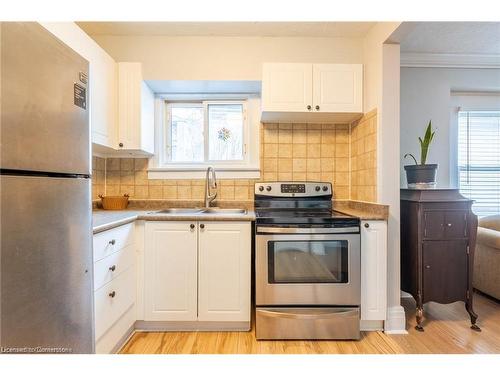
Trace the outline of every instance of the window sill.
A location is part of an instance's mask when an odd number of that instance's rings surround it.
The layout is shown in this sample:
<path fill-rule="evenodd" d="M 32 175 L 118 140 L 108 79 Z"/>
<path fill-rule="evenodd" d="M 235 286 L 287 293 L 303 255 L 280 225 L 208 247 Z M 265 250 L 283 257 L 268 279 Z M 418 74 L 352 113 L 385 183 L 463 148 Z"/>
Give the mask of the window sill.
<path fill-rule="evenodd" d="M 148 179 L 205 179 L 207 167 L 193 167 L 191 168 L 152 168 L 148 169 Z M 214 167 L 218 179 L 260 179 L 260 168 L 237 168 L 219 167 L 221 168 Z"/>

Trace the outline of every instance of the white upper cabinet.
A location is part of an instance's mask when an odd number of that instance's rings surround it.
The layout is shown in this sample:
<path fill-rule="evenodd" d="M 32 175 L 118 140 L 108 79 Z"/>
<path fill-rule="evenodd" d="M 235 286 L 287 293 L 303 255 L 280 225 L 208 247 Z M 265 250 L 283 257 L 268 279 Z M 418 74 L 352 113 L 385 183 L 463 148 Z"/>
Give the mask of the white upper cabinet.
<path fill-rule="evenodd" d="M 313 64 L 291 63 L 265 63 L 263 67 L 262 96 L 262 122 L 290 122 L 349 123 L 360 117 L 362 113 L 363 81 L 363 66 L 359 64 Z"/>
<path fill-rule="evenodd" d="M 362 113 L 362 64 L 314 64 L 313 67 L 313 110 L 323 112 L 347 112 Z"/>
<path fill-rule="evenodd" d="M 144 82 L 142 76 L 142 63 L 122 62 L 118 63 L 119 98 L 118 103 L 118 138 L 117 149 L 130 151 L 137 154 L 154 154 L 154 94 Z"/>
<path fill-rule="evenodd" d="M 263 77 L 262 94 L 263 108 L 267 111 L 303 112 L 312 105 L 311 98 L 313 79 L 311 64 L 263 64 Z"/>
<path fill-rule="evenodd" d="M 116 62 L 93 40 L 81 29 L 75 23 L 69 22 L 42 22 L 41 25 L 89 62 L 89 99 L 90 123 L 93 145 L 103 146 L 107 149 L 116 148 L 117 136 L 117 103 L 118 75 Z"/>

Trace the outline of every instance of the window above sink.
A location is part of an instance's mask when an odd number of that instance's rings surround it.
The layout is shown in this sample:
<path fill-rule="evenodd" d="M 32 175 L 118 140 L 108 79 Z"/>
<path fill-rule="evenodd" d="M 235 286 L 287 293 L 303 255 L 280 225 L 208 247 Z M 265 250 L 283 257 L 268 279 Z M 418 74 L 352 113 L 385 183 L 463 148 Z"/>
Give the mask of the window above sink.
<path fill-rule="evenodd" d="M 212 165 L 216 170 L 219 178 L 260 178 L 259 151 L 259 130 L 260 126 L 259 117 L 260 100 L 256 96 L 232 94 L 223 96 L 206 95 L 202 96 L 184 95 L 177 97 L 172 95 L 162 98 L 159 102 L 161 110 L 157 111 L 156 126 L 157 136 L 155 156 L 151 161 L 148 173 L 150 179 L 190 179 L 203 178 L 207 167 Z"/>

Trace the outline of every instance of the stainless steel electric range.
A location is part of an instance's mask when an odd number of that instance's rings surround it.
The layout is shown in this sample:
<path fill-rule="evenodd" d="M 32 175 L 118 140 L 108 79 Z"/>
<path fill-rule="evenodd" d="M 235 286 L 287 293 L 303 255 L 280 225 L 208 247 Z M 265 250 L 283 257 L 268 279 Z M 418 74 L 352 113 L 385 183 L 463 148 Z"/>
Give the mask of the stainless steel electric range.
<path fill-rule="evenodd" d="M 256 241 L 256 339 L 360 339 L 360 222 L 358 218 L 342 214 L 332 210 L 332 187 L 330 183 L 314 182 L 255 183 Z"/>

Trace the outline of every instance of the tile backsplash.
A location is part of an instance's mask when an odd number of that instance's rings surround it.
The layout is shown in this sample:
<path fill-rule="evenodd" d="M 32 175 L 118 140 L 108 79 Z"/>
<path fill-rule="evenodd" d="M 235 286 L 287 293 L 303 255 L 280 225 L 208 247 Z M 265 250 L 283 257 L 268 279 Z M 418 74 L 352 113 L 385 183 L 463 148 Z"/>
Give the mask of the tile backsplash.
<path fill-rule="evenodd" d="M 334 199 L 351 199 L 376 202 L 376 130 L 377 122 L 376 111 L 371 111 L 355 124 L 261 124 L 260 147 L 261 181 L 328 181 L 334 185 Z M 99 194 L 116 195 L 129 194 L 132 199 L 159 199 L 202 200 L 204 196 L 204 179 L 182 180 L 163 179 L 147 179 L 148 158 L 107 158 L 93 157 L 93 199 L 97 199 Z M 254 183 L 260 180 L 254 179 L 219 179 L 218 200 L 252 200 Z"/>
<path fill-rule="evenodd" d="M 351 163 L 351 172 L 350 179 L 351 193 L 350 198 L 354 200 L 358 200 L 370 202 L 377 202 L 377 115 L 376 111 L 371 111 L 361 118 L 357 123 L 351 124 L 351 149 L 350 153 Z"/>

